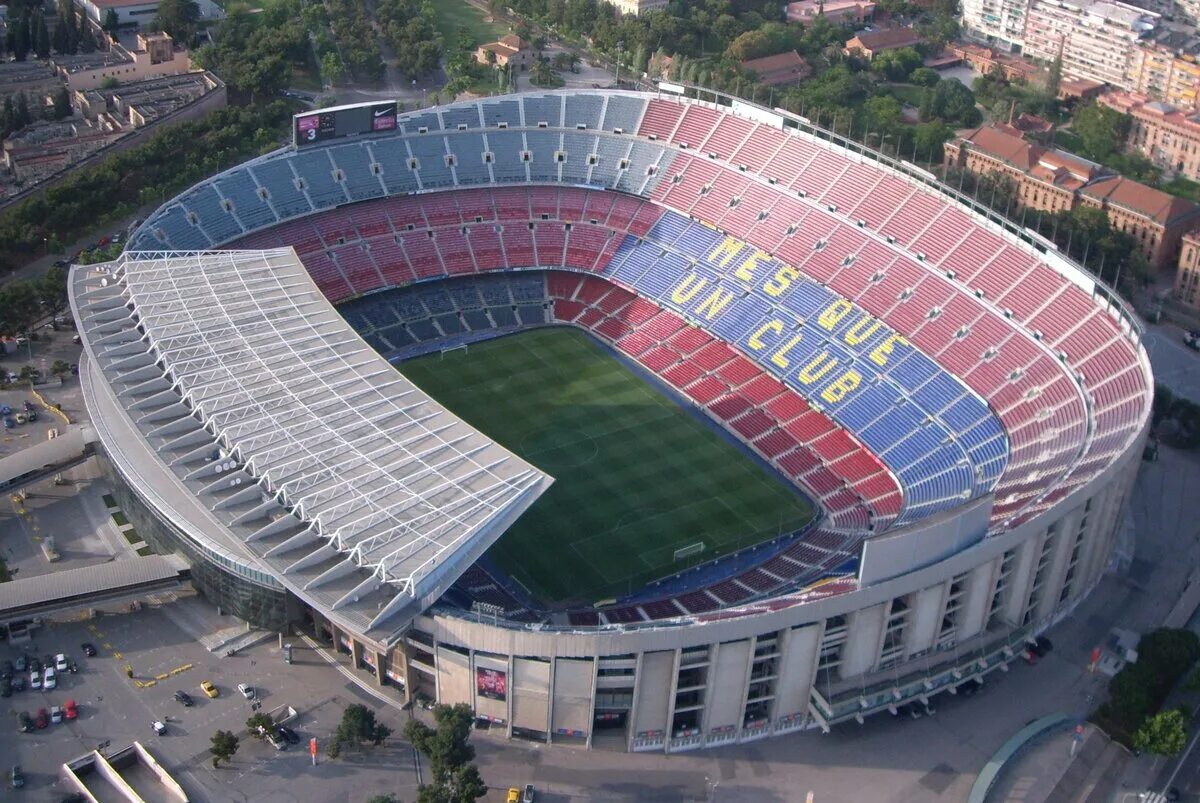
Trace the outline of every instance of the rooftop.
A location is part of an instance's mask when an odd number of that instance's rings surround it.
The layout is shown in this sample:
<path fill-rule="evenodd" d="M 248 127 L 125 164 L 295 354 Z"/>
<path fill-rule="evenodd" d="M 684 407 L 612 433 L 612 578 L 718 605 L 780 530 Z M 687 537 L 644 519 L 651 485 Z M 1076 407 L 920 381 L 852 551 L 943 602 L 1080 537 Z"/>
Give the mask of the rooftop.
<path fill-rule="evenodd" d="M 904 47 L 914 45 L 920 42 L 920 38 L 914 29 L 904 27 L 860 32 L 845 43 L 847 48 L 860 47 L 873 52 L 880 50 Z"/>
<path fill-rule="evenodd" d="M 1185 200 L 1124 177 L 1113 176 L 1098 179 L 1082 189 L 1081 194 L 1090 198 L 1123 207 L 1143 215 L 1162 225 L 1181 219 L 1196 216 L 1200 209 L 1197 205 Z"/>
<path fill-rule="evenodd" d="M 279 574 L 307 580 L 301 590 L 337 591 L 330 600 L 335 608 L 391 585 L 395 596 L 370 619 L 372 625 L 409 600 L 427 593 L 498 538 L 506 521 L 538 497 L 552 480 L 446 411 L 367 346 L 321 295 L 291 248 L 272 251 L 125 254 L 117 262 L 90 267 L 73 281 L 73 296 L 89 348 L 138 429 L 193 492 L 248 533 L 245 540 L 287 568 Z M 197 445 L 202 437 L 216 437 L 219 447 Z M 111 316 L 128 307 L 134 316 Z M 183 455 L 171 451 L 184 441 Z"/>

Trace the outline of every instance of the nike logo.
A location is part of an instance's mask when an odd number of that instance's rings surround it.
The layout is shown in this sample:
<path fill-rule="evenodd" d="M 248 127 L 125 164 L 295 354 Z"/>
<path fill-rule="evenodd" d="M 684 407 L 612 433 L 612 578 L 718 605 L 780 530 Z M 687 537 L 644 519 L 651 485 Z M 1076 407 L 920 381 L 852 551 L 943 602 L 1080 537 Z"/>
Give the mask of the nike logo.
<path fill-rule="evenodd" d="M 393 113 L 393 109 L 387 108 L 389 109 L 378 109 L 374 111 L 374 116 L 378 117 Z"/>

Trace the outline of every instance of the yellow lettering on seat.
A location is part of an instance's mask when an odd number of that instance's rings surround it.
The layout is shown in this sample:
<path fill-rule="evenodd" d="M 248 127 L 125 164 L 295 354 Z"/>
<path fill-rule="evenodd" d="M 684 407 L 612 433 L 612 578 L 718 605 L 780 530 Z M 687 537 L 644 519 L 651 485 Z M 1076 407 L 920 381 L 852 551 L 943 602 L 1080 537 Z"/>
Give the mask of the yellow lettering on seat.
<path fill-rule="evenodd" d="M 726 236 L 722 242 L 708 254 L 708 261 L 713 262 L 722 267 L 726 266 L 742 249 L 743 244 L 731 236 Z"/>
<path fill-rule="evenodd" d="M 854 390 L 861 384 L 862 376 L 856 370 L 849 370 L 828 386 L 821 394 L 823 400 L 829 403 L 836 403 L 842 400 L 846 395 Z"/>
<path fill-rule="evenodd" d="M 870 316 L 865 316 L 848 329 L 843 338 L 846 343 L 850 345 L 856 345 L 860 344 L 868 339 L 882 326 L 882 322 Z"/>
<path fill-rule="evenodd" d="M 800 272 L 794 268 L 785 265 L 775 273 L 773 278 L 767 281 L 764 286 L 765 293 L 774 297 L 777 297 L 786 291 L 790 286 L 793 281 L 801 276 Z"/>
<path fill-rule="evenodd" d="M 797 376 L 801 383 L 807 385 L 815 383 L 837 366 L 839 359 L 830 356 L 828 350 L 824 350 L 799 371 Z"/>
<path fill-rule="evenodd" d="M 748 340 L 748 345 L 755 350 L 760 350 L 764 348 L 766 344 L 762 342 L 761 336 L 768 331 L 772 331 L 776 334 L 780 334 L 783 329 L 783 323 L 778 320 L 770 320 L 761 326 L 751 334 Z"/>
<path fill-rule="evenodd" d="M 699 276 L 693 271 L 681 281 L 672 291 L 671 296 L 671 300 L 678 304 L 683 304 L 689 301 L 698 294 L 703 287 L 707 284 L 708 280 Z"/>
<path fill-rule="evenodd" d="M 842 299 L 837 299 L 830 304 L 820 315 L 817 322 L 824 328 L 831 331 L 845 316 L 851 312 L 853 308 L 849 301 Z"/>
<path fill-rule="evenodd" d="M 751 282 L 754 278 L 754 271 L 758 268 L 760 263 L 766 261 L 770 260 L 770 255 L 757 248 L 735 272 L 736 277 L 746 282 Z"/>
<path fill-rule="evenodd" d="M 725 291 L 717 287 L 710 296 L 697 306 L 695 312 L 699 315 L 703 315 L 708 320 L 712 320 L 724 310 L 734 298 L 733 293 Z"/>
<path fill-rule="evenodd" d="M 898 334 L 894 333 L 890 335 L 870 353 L 870 359 L 879 366 L 883 366 L 887 364 L 889 355 L 893 352 L 896 345 L 909 345 L 909 340 Z"/>
<path fill-rule="evenodd" d="M 771 362 L 785 370 L 790 366 L 790 361 L 784 355 L 803 339 L 801 334 L 795 334 L 781 347 L 771 356 Z"/>

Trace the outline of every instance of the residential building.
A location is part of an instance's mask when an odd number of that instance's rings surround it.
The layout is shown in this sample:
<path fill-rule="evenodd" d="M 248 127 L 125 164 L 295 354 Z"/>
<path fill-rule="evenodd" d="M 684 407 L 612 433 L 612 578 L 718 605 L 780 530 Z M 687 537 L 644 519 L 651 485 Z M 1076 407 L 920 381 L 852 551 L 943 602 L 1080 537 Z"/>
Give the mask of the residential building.
<path fill-rule="evenodd" d="M 1180 301 L 1193 307 L 1200 308 L 1200 229 L 1196 229 L 1182 236 L 1180 254 L 1174 286 L 1174 295 Z"/>
<path fill-rule="evenodd" d="M 797 83 L 811 75 L 812 70 L 807 61 L 794 50 L 742 62 L 740 67 L 757 75 L 759 83 L 769 86 L 776 86 Z"/>
<path fill-rule="evenodd" d="M 1011 81 L 1016 80 L 1031 81 L 1037 77 L 1042 70 L 1030 62 L 995 49 L 974 43 L 964 42 L 954 42 L 947 47 L 953 55 L 968 64 L 980 73 L 989 74 L 999 68 L 1005 79 Z"/>
<path fill-rule="evenodd" d="M 913 28 L 900 27 L 871 31 L 863 31 L 846 41 L 843 51 L 848 55 L 860 55 L 870 61 L 879 53 L 906 47 L 914 47 L 922 41 Z"/>
<path fill-rule="evenodd" d="M 868 0 L 800 0 L 802 1 L 787 3 L 786 14 L 789 22 L 809 23 L 822 13 L 827 20 L 835 24 L 851 24 L 860 25 L 873 19 L 876 7 L 875 3 Z"/>
<path fill-rule="evenodd" d="M 962 0 L 961 7 L 962 24 L 969 35 L 980 39 L 1003 50 L 1012 51 L 1020 50 L 1023 45 L 1023 39 L 1029 0 Z"/>
<path fill-rule="evenodd" d="M 1048 212 L 1069 212 L 1080 205 L 1104 209 L 1113 228 L 1128 233 L 1153 268 L 1166 269 L 1174 263 L 1183 234 L 1200 222 L 1200 206 L 1123 177 L 1107 174 L 1101 166 L 1070 153 L 1024 141 L 1018 130 L 1007 126 L 984 126 L 963 133 L 945 146 L 946 164 L 980 175 L 997 174 L 1008 177 L 1013 184 L 1017 205 Z"/>
<path fill-rule="evenodd" d="M 1190 110 L 1182 110 L 1164 102 L 1151 100 L 1145 95 L 1111 92 L 1101 96 L 1099 102 L 1132 117 L 1126 147 L 1142 154 L 1163 170 L 1194 181 L 1200 181 L 1200 113 Z"/>
<path fill-rule="evenodd" d="M 482 45 L 477 49 L 475 57 L 477 62 L 483 64 L 493 64 L 499 67 L 506 67 L 512 64 L 515 68 L 524 70 L 533 60 L 534 56 L 532 44 L 513 34 L 509 34 L 497 41 Z"/>
<path fill-rule="evenodd" d="M 1137 44 L 1159 24 L 1159 15 L 1138 7 L 1113 0 L 1031 0 L 1024 38 L 1024 54 L 1049 64 L 1061 55 L 1063 76 L 1100 81 L 1115 87 L 1129 89 L 1138 68 Z"/>
<path fill-rule="evenodd" d="M 137 33 L 127 43 L 114 42 L 108 51 L 70 56 L 55 56 L 54 65 L 71 92 L 98 87 L 108 79 L 114 79 L 121 83 L 130 83 L 156 77 L 186 73 L 192 70 L 188 50 L 177 46 L 171 36 L 163 32 Z"/>
<path fill-rule="evenodd" d="M 1196 58 L 1200 50 L 1200 36 L 1182 30 L 1164 28 L 1154 31 L 1135 51 L 1128 89 L 1174 105 L 1190 109 L 1200 108 L 1200 64 Z"/>
<path fill-rule="evenodd" d="M 77 4 L 87 18 L 97 27 L 103 26 L 109 9 L 115 11 L 120 26 L 134 26 L 139 27 L 152 21 L 158 12 L 159 0 L 76 0 Z M 221 9 L 213 0 L 197 0 L 201 19 L 220 19 L 223 15 Z"/>
<path fill-rule="evenodd" d="M 638 15 L 656 10 L 665 9 L 669 4 L 669 0 L 609 0 L 616 8 L 619 13 L 627 15 Z"/>

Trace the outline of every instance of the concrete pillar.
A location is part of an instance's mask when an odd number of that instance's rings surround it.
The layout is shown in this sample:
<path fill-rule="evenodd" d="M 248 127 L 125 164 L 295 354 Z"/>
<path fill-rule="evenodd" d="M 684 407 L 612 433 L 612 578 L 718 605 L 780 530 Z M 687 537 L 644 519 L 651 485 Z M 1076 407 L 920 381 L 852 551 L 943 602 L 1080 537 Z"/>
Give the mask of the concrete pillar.
<path fill-rule="evenodd" d="M 1037 560 L 1040 554 L 1047 533 L 1043 533 L 1024 542 L 1018 547 L 1013 567 L 1008 577 L 1007 594 L 1004 613 L 1006 620 L 1015 625 L 1020 625 L 1022 616 L 1028 597 L 1036 567 Z"/>
<path fill-rule="evenodd" d="M 383 652 L 373 650 L 375 662 L 375 674 L 378 685 L 382 686 L 386 685 L 385 662 L 387 659 L 387 654 Z"/>
<path fill-rule="evenodd" d="M 939 584 L 922 590 L 911 596 L 913 603 L 909 612 L 904 637 L 905 657 L 931 648 L 937 635 L 943 615 L 948 589 L 951 581 L 947 580 Z"/>
<path fill-rule="evenodd" d="M 887 603 L 882 603 L 854 612 L 848 619 L 847 639 L 842 649 L 841 677 L 847 678 L 870 671 L 877 663 L 882 641 L 886 619 Z"/>
<path fill-rule="evenodd" d="M 351 637 L 351 650 L 352 666 L 357 670 L 361 664 L 362 654 L 363 647 L 360 642 L 355 638 Z"/>
<path fill-rule="evenodd" d="M 994 591 L 995 580 L 1002 558 L 999 556 L 993 560 L 972 570 L 968 577 L 959 612 L 958 631 L 958 640 L 962 641 L 978 634 L 985 627 L 991 598 Z"/>

